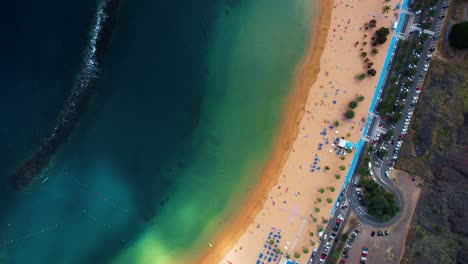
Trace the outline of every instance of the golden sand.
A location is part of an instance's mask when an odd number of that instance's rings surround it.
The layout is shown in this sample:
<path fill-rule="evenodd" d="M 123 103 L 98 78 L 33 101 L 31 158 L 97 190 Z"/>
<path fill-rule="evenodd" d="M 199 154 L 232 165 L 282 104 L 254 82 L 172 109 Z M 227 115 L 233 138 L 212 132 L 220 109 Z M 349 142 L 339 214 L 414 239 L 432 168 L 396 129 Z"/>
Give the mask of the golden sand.
<path fill-rule="evenodd" d="M 258 182 L 240 211 L 217 236 L 212 245 L 197 263 L 255 263 L 259 253 L 262 253 L 269 233 L 273 227 L 282 230 L 281 239 L 277 247 L 300 263 L 305 262 L 310 254 L 303 254 L 303 249 L 307 248 L 310 253 L 313 248 L 312 244 L 318 242 L 317 225 L 325 226 L 322 220 L 328 218 L 347 173 L 354 154 L 347 154 L 344 161 L 336 153 L 332 137 L 343 137 L 355 143 L 359 140 L 367 117 L 367 113 L 390 40 L 378 47 L 379 53 L 371 56 L 370 39 L 378 27 L 390 27 L 398 14 L 391 10 L 387 15 L 382 14 L 383 2 L 371 0 L 318 0 L 319 12 L 313 27 L 313 32 L 308 51 L 297 73 L 296 86 L 286 104 L 281 128 L 271 156 L 262 173 Z M 368 71 L 360 53 L 366 51 L 378 74 L 361 81 L 355 79 L 356 74 Z M 348 103 L 355 99 L 359 94 L 366 98 L 355 110 L 356 116 L 351 120 L 344 119 L 343 113 L 349 109 Z M 363 25 L 372 19 L 377 19 L 377 28 L 366 30 Z M 320 158 L 316 165 L 320 170 L 310 171 L 310 167 L 316 157 Z M 335 121 L 339 121 L 340 126 L 329 129 Z M 293 258 L 295 251 L 301 254 L 300 258 Z M 323 144 L 322 150 L 318 150 L 318 143 Z M 387 5 L 396 6 L 394 0 Z M 326 129 L 327 135 L 319 134 Z M 336 173 L 340 175 L 340 179 L 335 178 Z M 319 191 L 322 187 L 325 191 L 323 194 Z M 339 169 L 341 165 L 345 166 L 344 170 Z M 330 187 L 336 188 L 332 193 Z M 327 199 L 334 200 L 328 204 Z M 315 208 L 321 209 L 316 213 Z M 309 231 L 315 234 L 310 236 Z M 363 46 L 364 41 L 369 42 Z"/>

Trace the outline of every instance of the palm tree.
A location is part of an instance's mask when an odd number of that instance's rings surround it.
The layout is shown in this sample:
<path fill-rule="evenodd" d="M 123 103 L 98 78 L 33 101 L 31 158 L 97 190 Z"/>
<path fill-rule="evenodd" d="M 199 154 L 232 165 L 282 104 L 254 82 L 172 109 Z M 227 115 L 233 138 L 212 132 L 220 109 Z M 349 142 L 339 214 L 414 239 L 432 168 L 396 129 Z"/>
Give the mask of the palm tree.
<path fill-rule="evenodd" d="M 383 13 L 388 13 L 391 9 L 392 8 L 388 5 L 387 5 L 383 7 L 382 10 Z"/>

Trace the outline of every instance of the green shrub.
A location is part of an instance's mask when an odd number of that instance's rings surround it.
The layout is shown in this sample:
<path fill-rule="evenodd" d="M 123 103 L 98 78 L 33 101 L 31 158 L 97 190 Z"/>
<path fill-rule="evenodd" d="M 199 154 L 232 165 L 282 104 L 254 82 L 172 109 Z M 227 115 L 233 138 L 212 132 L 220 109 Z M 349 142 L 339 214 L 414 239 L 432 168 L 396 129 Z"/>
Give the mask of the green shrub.
<path fill-rule="evenodd" d="M 441 226 L 436 225 L 435 227 L 434 225 L 434 230 L 439 233 L 442 233 L 444 230 L 445 229 Z"/>
<path fill-rule="evenodd" d="M 309 253 L 309 249 L 307 248 L 303 248 L 303 253 L 305 254 Z"/>
<path fill-rule="evenodd" d="M 329 188 L 330 192 L 334 192 L 335 190 L 335 188 L 333 187 L 331 187 Z"/>
<path fill-rule="evenodd" d="M 344 233 L 341 238 L 342 238 L 343 241 L 346 241 L 349 237 L 350 236 L 346 233 Z"/>
<path fill-rule="evenodd" d="M 320 188 L 319 192 L 323 194 L 325 191 L 325 189 L 324 188 Z"/>
<path fill-rule="evenodd" d="M 310 231 L 309 232 L 309 236 L 312 237 L 314 236 L 314 232 Z"/>
<path fill-rule="evenodd" d="M 359 104 L 355 101 L 351 101 L 349 104 L 349 107 L 353 109 L 357 107 L 358 105 Z"/>
<path fill-rule="evenodd" d="M 295 258 L 300 258 L 300 253 L 296 252 L 294 255 Z"/>
<path fill-rule="evenodd" d="M 366 203 L 367 209 L 369 214 L 378 219 L 384 221 L 388 221 L 396 215 L 400 209 L 394 197 L 393 193 L 389 192 L 384 189 L 380 188 L 380 185 L 374 181 L 369 177 L 362 177 L 360 182 L 363 188 L 364 196 L 364 202 Z"/>
<path fill-rule="evenodd" d="M 366 74 L 364 73 L 360 73 L 362 74 L 358 74 L 356 77 L 356 79 L 360 80 L 364 80 L 366 76 Z"/>
<path fill-rule="evenodd" d="M 353 110 L 349 110 L 345 112 L 345 117 L 349 119 L 353 119 L 355 116 L 355 114 Z"/>
<path fill-rule="evenodd" d="M 318 213 L 319 211 L 320 213 L 320 208 L 317 207 L 313 210 Z"/>
<path fill-rule="evenodd" d="M 340 174 L 335 174 L 335 178 L 338 179 L 342 178 L 341 177 Z"/>
<path fill-rule="evenodd" d="M 270 245 L 274 245 L 275 242 L 272 238 L 269 242 Z"/>
<path fill-rule="evenodd" d="M 317 202 L 321 203 L 322 202 L 322 198 L 318 197 L 320 198 L 317 198 Z"/>
<path fill-rule="evenodd" d="M 370 175 L 370 171 L 369 169 L 364 167 L 360 167 L 358 171 L 358 174 L 364 176 L 370 176 L 371 174 Z"/>
<path fill-rule="evenodd" d="M 341 171 L 343 171 L 347 168 L 343 165 L 339 165 L 341 166 L 339 167 Z"/>

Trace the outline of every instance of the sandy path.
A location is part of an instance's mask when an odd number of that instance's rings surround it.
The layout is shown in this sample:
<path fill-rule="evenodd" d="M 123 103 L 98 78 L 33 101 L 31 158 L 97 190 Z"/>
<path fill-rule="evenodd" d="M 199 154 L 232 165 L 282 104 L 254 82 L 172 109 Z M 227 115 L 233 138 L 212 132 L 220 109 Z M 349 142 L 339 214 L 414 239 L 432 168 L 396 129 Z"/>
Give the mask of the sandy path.
<path fill-rule="evenodd" d="M 336 155 L 337 148 L 333 144 L 335 137 L 343 137 L 355 143 L 359 140 L 367 115 L 368 110 L 382 66 L 389 41 L 378 47 L 379 53 L 370 56 L 371 44 L 363 46 L 362 42 L 366 41 L 370 43 L 376 29 L 365 30 L 363 25 L 373 18 L 377 20 L 377 29 L 382 26 L 389 27 L 396 18 L 394 12 L 390 11 L 387 18 L 382 13 L 383 2 L 371 0 L 347 0 L 325 1 L 319 0 L 320 11 L 314 29 L 315 34 L 306 57 L 297 74 L 296 88 L 290 98 L 286 109 L 283 123 L 271 158 L 264 170 L 256 187 L 239 213 L 218 236 L 213 244 L 201 258 L 199 263 L 256 263 L 259 253 L 266 254 L 270 250 L 265 246 L 269 233 L 273 231 L 272 238 L 281 228 L 281 238 L 275 236 L 275 245 L 286 254 L 300 253 L 299 263 L 305 262 L 310 254 L 303 254 L 303 248 L 312 249 L 311 243 L 317 242 L 317 225 L 325 226 L 322 219 L 327 219 L 352 161 L 353 154 Z M 361 48 L 366 52 L 377 70 L 377 77 L 369 77 L 362 81 L 355 80 L 356 74 L 366 72 L 367 68 L 361 56 Z M 343 113 L 349 109 L 348 104 L 359 95 L 363 95 L 366 99 L 355 109 L 355 119 L 348 120 L 343 117 Z M 395 7 L 396 1 L 392 1 L 388 4 Z M 341 124 L 334 128 L 335 120 Z M 340 179 L 336 179 L 335 174 L 341 175 Z M 328 203 L 326 199 L 332 199 L 333 203 Z M 279 258 L 271 263 L 279 263 Z M 339 169 L 341 165 L 345 166 L 344 170 Z M 366 39 L 362 38 L 365 34 L 369 35 Z M 313 173 L 310 166 L 315 166 Z M 318 192 L 323 187 L 324 193 Z M 309 232 L 315 233 L 311 238 Z M 316 213 L 315 208 L 321 209 Z M 336 188 L 333 192 L 330 187 Z"/>

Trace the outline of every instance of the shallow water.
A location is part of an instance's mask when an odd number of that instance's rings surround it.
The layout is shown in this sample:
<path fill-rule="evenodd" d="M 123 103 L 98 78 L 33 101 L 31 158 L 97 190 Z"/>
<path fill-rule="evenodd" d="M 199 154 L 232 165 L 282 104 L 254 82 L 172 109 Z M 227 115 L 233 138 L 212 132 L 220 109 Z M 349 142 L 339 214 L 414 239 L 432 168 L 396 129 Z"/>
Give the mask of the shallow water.
<path fill-rule="evenodd" d="M 207 244 L 197 240 L 201 235 L 211 234 L 221 227 L 220 219 L 235 212 L 224 210 L 231 199 L 236 199 L 239 207 L 245 196 L 245 190 L 252 186 L 271 149 L 285 97 L 292 87 L 293 75 L 306 46 L 314 10 L 306 0 L 288 1 L 280 0 L 206 1 L 203 5 L 194 1 L 122 1 L 110 45 L 106 51 L 92 101 L 69 140 L 55 157 L 39 182 L 44 182 L 25 192 L 14 193 L 10 190 L 0 193 L 0 263 L 168 263 L 184 253 Z M 60 46 L 61 54 L 46 61 L 38 56 L 37 67 L 31 66 L 29 73 L 38 86 L 19 85 L 18 80 L 28 72 L 19 65 L 14 69 L 18 79 L 5 75 L 2 81 L 23 89 L 0 90 L 16 101 L 14 105 L 4 104 L 0 105 L 3 119 L 16 126 L 2 125 L 0 146 L 8 146 L 9 155 L 2 154 L 2 180 L 6 182 L 9 173 L 19 161 L 27 155 L 51 126 L 81 64 L 79 54 L 83 54 L 90 25 L 97 3 L 92 1 L 72 1 L 67 6 L 72 14 L 65 18 L 58 16 L 57 21 L 72 18 L 74 27 L 57 26 L 58 22 L 39 26 L 33 30 L 54 36 L 59 43 L 72 43 L 74 47 Z M 50 58 L 57 50 L 52 48 L 44 50 L 32 50 Z M 37 71 L 41 66 L 47 77 L 41 82 Z M 73 66 L 61 68 L 65 63 Z M 55 78 L 62 79 L 53 85 Z M 39 43 L 42 35 L 37 33 Z"/>

